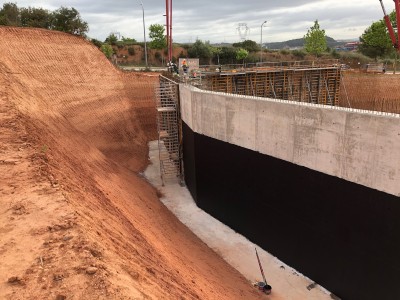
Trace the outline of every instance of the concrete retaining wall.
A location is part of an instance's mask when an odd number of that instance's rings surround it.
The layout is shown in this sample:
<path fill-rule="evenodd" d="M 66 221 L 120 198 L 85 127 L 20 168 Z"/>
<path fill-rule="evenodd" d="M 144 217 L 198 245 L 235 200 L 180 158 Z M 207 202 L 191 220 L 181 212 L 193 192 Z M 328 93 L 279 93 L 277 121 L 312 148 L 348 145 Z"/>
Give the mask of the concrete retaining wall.
<path fill-rule="evenodd" d="M 398 115 L 347 109 L 270 99 L 238 96 L 203 91 L 190 86 L 180 85 L 182 119 L 194 132 L 252 150 L 302 166 L 394 195 L 400 197 L 400 116 Z"/>
<path fill-rule="evenodd" d="M 183 140 L 185 180 L 190 191 L 198 206 L 269 252 L 343 299 L 400 299 L 400 287 L 396 279 L 400 271 L 400 233 L 399 168 L 399 116 L 333 108 L 266 99 L 242 97 L 204 92 L 186 86 L 181 86 L 181 103 L 183 122 Z"/>

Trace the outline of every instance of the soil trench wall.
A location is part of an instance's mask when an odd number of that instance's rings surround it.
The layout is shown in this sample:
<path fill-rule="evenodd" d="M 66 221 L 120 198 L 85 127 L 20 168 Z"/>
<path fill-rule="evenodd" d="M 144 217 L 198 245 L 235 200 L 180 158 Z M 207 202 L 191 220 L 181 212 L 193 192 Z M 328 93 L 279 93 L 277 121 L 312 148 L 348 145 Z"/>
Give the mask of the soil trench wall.
<path fill-rule="evenodd" d="M 181 111 L 183 123 L 185 180 L 198 206 L 206 211 L 343 299 L 400 299 L 400 288 L 395 280 L 400 269 L 398 254 L 400 250 L 400 184 L 400 119 L 398 115 L 380 114 L 268 99 L 205 92 L 182 84 L 181 89 Z"/>

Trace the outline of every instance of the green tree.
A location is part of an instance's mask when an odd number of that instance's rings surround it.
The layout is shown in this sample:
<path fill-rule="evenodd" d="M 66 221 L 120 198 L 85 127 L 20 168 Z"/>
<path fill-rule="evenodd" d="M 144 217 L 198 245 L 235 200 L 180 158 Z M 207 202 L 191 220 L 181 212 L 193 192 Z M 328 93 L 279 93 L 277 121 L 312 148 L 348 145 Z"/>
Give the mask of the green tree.
<path fill-rule="evenodd" d="M 150 47 L 151 48 L 160 50 L 166 48 L 167 44 L 166 43 L 165 29 L 163 25 L 157 24 L 151 24 L 149 27 L 149 37 L 151 38 Z"/>
<path fill-rule="evenodd" d="M 112 46 L 109 44 L 103 44 L 101 47 L 101 51 L 104 53 L 106 57 L 110 59 L 112 56 L 114 52 Z"/>
<path fill-rule="evenodd" d="M 254 41 L 250 40 L 245 40 L 245 41 L 237 43 L 235 43 L 231 46 L 238 48 L 242 48 L 248 51 L 249 52 L 255 52 L 260 50 L 260 46 Z"/>
<path fill-rule="evenodd" d="M 2 8 L 0 11 L 0 25 L 11 26 L 20 26 L 19 10 L 16 4 L 14 3 L 4 3 Z"/>
<path fill-rule="evenodd" d="M 196 42 L 188 49 L 188 53 L 189 57 L 195 58 L 199 58 L 200 65 L 201 64 L 210 64 L 210 61 L 213 55 L 209 42 L 203 42 L 200 40 L 196 40 Z"/>
<path fill-rule="evenodd" d="M 244 61 L 247 57 L 249 53 L 246 49 L 240 48 L 236 51 L 236 59 L 238 60 L 242 60 L 242 61 L 244 65 Z"/>
<path fill-rule="evenodd" d="M 327 47 L 326 37 L 325 30 L 320 29 L 320 24 L 319 26 L 318 20 L 316 20 L 313 26 L 309 29 L 307 33 L 304 37 L 305 43 L 305 48 L 306 52 L 319 56 L 321 54 L 325 51 L 326 51 Z"/>
<path fill-rule="evenodd" d="M 232 64 L 235 62 L 236 58 L 236 49 L 232 47 L 222 47 L 221 50 L 220 59 L 220 63 L 223 64 Z"/>
<path fill-rule="evenodd" d="M 128 38 L 123 36 L 122 37 L 121 39 L 123 44 L 126 45 L 132 45 L 137 43 L 136 39 L 132 38 Z"/>
<path fill-rule="evenodd" d="M 65 32 L 77 35 L 85 36 L 87 31 L 89 30 L 87 22 L 84 22 L 81 18 L 79 12 L 74 8 L 61 7 L 52 13 L 52 22 L 51 29 Z"/>
<path fill-rule="evenodd" d="M 361 45 L 359 47 L 359 51 L 363 54 L 372 58 L 383 57 L 391 54 L 394 50 L 386 25 L 383 19 L 374 23 L 364 31 L 360 38 Z M 390 20 L 395 24 L 396 18 L 395 10 L 389 16 Z"/>
<path fill-rule="evenodd" d="M 91 41 L 96 47 L 101 48 L 101 46 L 104 44 L 102 42 L 98 40 L 93 38 L 92 40 L 91 38 Z"/>
<path fill-rule="evenodd" d="M 114 34 L 112 33 L 105 39 L 105 43 L 111 44 L 112 45 L 116 45 L 118 40 L 117 36 Z"/>
<path fill-rule="evenodd" d="M 52 18 L 51 14 L 48 10 L 41 8 L 35 8 L 30 7 L 26 8 L 21 8 L 20 10 L 20 14 L 21 26 L 26 27 L 32 27 L 50 29 L 51 25 Z"/>
<path fill-rule="evenodd" d="M 217 57 L 217 64 L 220 64 L 220 56 L 222 53 L 222 48 L 220 47 L 212 47 L 211 45 L 211 51 L 213 55 L 213 57 Z"/>

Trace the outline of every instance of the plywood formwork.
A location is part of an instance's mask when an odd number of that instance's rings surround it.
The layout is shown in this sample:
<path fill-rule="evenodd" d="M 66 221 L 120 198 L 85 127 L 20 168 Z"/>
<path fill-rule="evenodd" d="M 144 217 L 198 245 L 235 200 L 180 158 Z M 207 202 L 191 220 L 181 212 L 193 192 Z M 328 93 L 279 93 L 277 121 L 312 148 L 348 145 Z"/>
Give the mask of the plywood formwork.
<path fill-rule="evenodd" d="M 202 88 L 207 90 L 234 94 L 263 97 L 282 99 L 295 101 L 329 105 L 338 105 L 339 99 L 340 77 L 341 77 L 340 68 L 335 66 L 325 67 L 296 68 L 292 66 L 287 68 L 276 67 L 262 68 L 258 68 L 255 70 L 248 70 L 241 72 L 206 72 L 202 74 Z"/>

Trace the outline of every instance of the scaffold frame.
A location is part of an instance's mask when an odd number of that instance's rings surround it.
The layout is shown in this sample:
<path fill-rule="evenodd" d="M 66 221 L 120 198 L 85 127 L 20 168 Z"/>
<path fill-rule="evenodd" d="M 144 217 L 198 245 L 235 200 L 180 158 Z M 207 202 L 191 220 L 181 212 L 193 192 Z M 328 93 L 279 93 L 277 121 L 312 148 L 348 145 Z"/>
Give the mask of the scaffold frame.
<path fill-rule="evenodd" d="M 158 141 L 160 168 L 160 173 L 163 185 L 165 185 L 166 180 L 169 178 L 180 178 L 180 183 L 183 184 L 182 142 L 180 111 L 179 108 L 179 85 L 175 82 L 161 75 L 160 76 L 159 84 L 155 90 L 156 99 L 157 119 Z"/>

